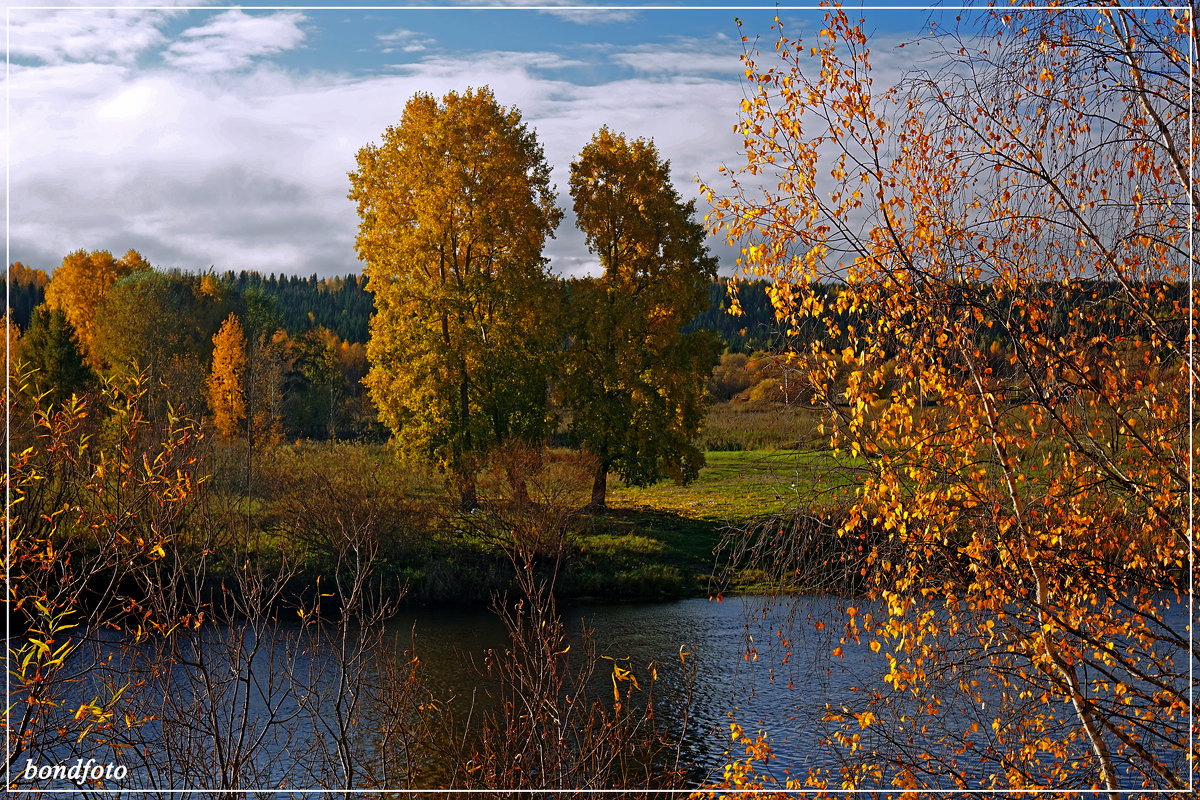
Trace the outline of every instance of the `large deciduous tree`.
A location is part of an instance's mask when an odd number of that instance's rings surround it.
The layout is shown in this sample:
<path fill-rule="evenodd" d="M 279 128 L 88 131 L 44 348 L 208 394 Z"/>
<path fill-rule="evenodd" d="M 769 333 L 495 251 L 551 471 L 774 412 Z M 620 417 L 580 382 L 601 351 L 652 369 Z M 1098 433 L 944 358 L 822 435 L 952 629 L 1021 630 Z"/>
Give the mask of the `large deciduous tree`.
<path fill-rule="evenodd" d="M 121 278 L 108 289 L 97 308 L 93 355 L 109 375 L 128 377 L 129 373 L 145 373 L 150 418 L 162 418 L 163 406 L 168 403 L 177 410 L 203 400 L 197 389 L 203 384 L 205 367 L 211 359 L 213 337 L 225 317 L 230 313 L 234 298 L 225 295 L 211 275 L 199 276 L 145 269 Z"/>
<path fill-rule="evenodd" d="M 115 259 L 109 251 L 92 251 L 77 250 L 67 255 L 52 276 L 45 292 L 46 301 L 51 307 L 61 309 L 74 327 L 89 363 L 96 368 L 102 367 L 100 359 L 93 351 L 96 337 L 97 309 L 106 292 L 120 278 L 141 270 L 150 269 L 150 265 L 136 250 L 130 250 L 120 259 Z"/>
<path fill-rule="evenodd" d="M 812 47 L 780 31 L 775 56 L 746 52 L 747 73 L 756 83 L 742 106 L 746 160 L 724 197 L 712 192 L 714 227 L 743 245 L 742 273 L 772 278 L 776 311 L 790 321 L 822 320 L 849 345 L 838 352 L 818 344 L 795 359 L 828 409 L 827 431 L 859 487 L 835 533 L 866 548 L 860 567 L 873 603 L 855 603 L 842 640 L 863 638 L 877 654 L 886 680 L 826 719 L 855 759 L 841 772 L 809 776 L 815 786 L 1093 790 L 1185 789 L 1197 741 L 1192 737 L 1189 664 L 1197 653 L 1182 592 L 1190 582 L 1190 394 L 1197 382 L 1191 363 L 1189 205 L 1196 202 L 1191 160 L 1188 53 L 1195 27 L 1187 11 L 1113 9 L 987 10 L 963 14 L 960 29 L 921 42 L 927 71 L 889 88 L 872 84 L 867 37 L 840 9 L 832 10 Z M 834 302 L 821 295 L 817 280 L 843 284 Z M 832 377 L 849 369 L 844 397 L 834 397 Z"/>
<path fill-rule="evenodd" d="M 421 93 L 408 101 L 399 125 L 387 128 L 380 143 L 362 147 L 350 178 L 361 221 L 356 246 L 377 304 L 367 351 L 371 366 L 365 382 L 382 421 L 392 430 L 403 454 L 448 471 L 458 483 L 464 506 L 475 506 L 475 475 L 490 448 L 511 439 L 541 440 L 547 425 L 548 352 L 557 341 L 555 301 L 541 249 L 561 218 L 542 149 L 516 108 L 499 106 L 491 91 L 485 88 L 450 94 L 439 100 Z"/>
<path fill-rule="evenodd" d="M 706 381 L 719 351 L 715 337 L 705 331 L 683 333 L 683 328 L 706 307 L 709 284 L 716 277 L 716 262 L 704 246 L 705 229 L 693 220 L 694 202 L 684 203 L 670 182 L 669 163 L 660 159 L 652 140 L 628 140 L 604 127 L 592 138 L 572 165 L 570 183 L 577 223 L 604 270 L 602 276 L 577 281 L 570 296 L 571 341 L 563 384 L 564 400 L 571 412 L 571 433 L 597 460 L 590 508 L 601 511 L 606 505 L 607 474 L 614 470 L 630 483 L 643 485 L 668 475 L 682 482 L 696 477 L 704 458 L 693 442 L 704 417 Z"/>

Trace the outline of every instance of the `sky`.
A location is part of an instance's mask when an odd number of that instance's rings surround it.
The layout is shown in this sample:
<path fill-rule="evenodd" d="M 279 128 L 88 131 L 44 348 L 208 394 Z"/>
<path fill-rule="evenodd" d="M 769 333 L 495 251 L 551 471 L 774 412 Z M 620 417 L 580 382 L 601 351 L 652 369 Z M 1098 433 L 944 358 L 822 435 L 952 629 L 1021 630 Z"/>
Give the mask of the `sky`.
<path fill-rule="evenodd" d="M 405 102 L 417 91 L 442 95 L 487 84 L 503 106 L 516 106 L 542 143 L 566 216 L 545 251 L 555 272 L 569 277 L 599 270 L 570 214 L 569 164 L 603 124 L 630 137 L 653 138 L 680 194 L 705 211 L 696 179 L 720 186 L 717 167 L 741 163 L 741 138 L 733 130 L 746 85 L 741 62 L 743 32 L 768 50 L 775 40 L 770 25 L 777 12 L 793 34 L 816 35 L 823 11 L 764 8 L 590 8 L 517 5 L 500 8 L 347 8 L 335 2 L 321 9 L 285 3 L 266 9 L 220 7 L 8 8 L 8 260 L 51 271 L 70 251 L 106 249 L 119 256 L 133 247 L 157 267 L 331 276 L 361 271 L 353 246 L 359 218 L 346 196 L 357 150 L 399 122 Z M 915 37 L 928 15 L 918 12 L 866 12 L 883 69 L 903 67 L 892 45 Z M 709 245 L 729 274 L 735 250 L 711 236 Z"/>

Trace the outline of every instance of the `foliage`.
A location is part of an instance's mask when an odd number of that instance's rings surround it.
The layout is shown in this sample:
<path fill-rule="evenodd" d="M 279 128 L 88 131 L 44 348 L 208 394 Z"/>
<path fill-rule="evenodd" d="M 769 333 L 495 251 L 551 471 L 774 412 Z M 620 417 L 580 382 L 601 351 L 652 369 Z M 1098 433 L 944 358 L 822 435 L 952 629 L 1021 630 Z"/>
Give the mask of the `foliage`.
<path fill-rule="evenodd" d="M 121 259 L 116 259 L 107 251 L 91 251 L 77 250 L 67 255 L 52 276 L 45 293 L 46 302 L 53 308 L 62 310 L 76 330 L 81 345 L 90 365 L 97 368 L 102 366 L 97 354 L 93 353 L 97 332 L 97 309 L 106 292 L 120 278 L 151 267 L 136 250 L 130 250 Z"/>
<path fill-rule="evenodd" d="M 1187 13 L 1147 10 L 980 11 L 960 28 L 928 41 L 937 73 L 914 72 L 898 87 L 873 86 L 867 38 L 837 7 L 811 48 L 780 30 L 773 57 L 748 50 L 744 61 L 754 85 L 741 110 L 747 164 L 729 175 L 733 192 L 714 201 L 713 226 L 742 246 L 743 274 L 769 277 L 776 311 L 791 324 L 819 322 L 831 333 L 792 359 L 827 409 L 826 428 L 839 456 L 857 464 L 858 489 L 837 534 L 872 541 L 862 569 L 872 603 L 848 609 L 845 638 L 866 641 L 886 662 L 886 683 L 855 707 L 828 715 L 853 763 L 825 780 L 842 787 L 1067 789 L 1182 788 L 1195 744 L 1189 734 L 1188 640 L 1180 593 L 1189 581 L 1188 435 L 1189 331 L 1179 286 L 1196 268 L 1187 253 L 1187 207 L 1197 191 L 1188 174 Z M 844 282 L 834 304 L 812 288 L 818 279 Z M 848 366 L 844 392 L 834 390 L 835 376 Z"/>
<path fill-rule="evenodd" d="M 246 409 L 244 381 L 246 368 L 246 340 L 240 323 L 234 314 L 230 314 L 213 338 L 214 352 L 211 372 L 208 380 L 209 404 L 213 423 L 222 438 L 229 439 L 240 433 L 242 421 L 246 418 Z"/>
<path fill-rule="evenodd" d="M 33 386 L 38 393 L 48 393 L 52 401 L 61 401 L 95 382 L 96 375 L 84 362 L 84 356 L 73 327 L 63 311 L 43 305 L 34 309 L 29 328 L 20 341 L 20 346 L 15 349 L 14 362 L 24 362 L 34 371 L 30 378 Z"/>
<path fill-rule="evenodd" d="M 245 331 L 245 369 L 243 381 L 249 459 L 255 449 L 278 444 L 282 437 L 285 408 L 285 387 L 287 375 L 291 367 L 291 348 L 286 332 L 282 330 L 274 298 L 260 290 L 252 289 L 245 292 L 242 297 L 245 309 L 241 318 Z"/>
<path fill-rule="evenodd" d="M 163 377 L 162 367 L 171 357 L 190 353 L 201 363 L 208 363 L 211 357 L 212 337 L 240 299 L 222 290 L 210 274 L 200 275 L 145 269 L 121 278 L 108 289 L 99 305 L 95 347 L 98 357 L 110 372 L 123 372 L 132 368 L 150 369 L 152 379 Z"/>
<path fill-rule="evenodd" d="M 652 142 L 641 139 L 631 141 L 603 127 L 583 149 L 571 169 L 571 186 L 577 223 L 605 271 L 602 277 L 577 281 L 569 296 L 571 339 L 562 384 L 563 400 L 571 415 L 570 434 L 598 460 L 590 507 L 604 509 L 608 471 L 615 470 L 627 483 L 647 484 L 666 474 L 682 482 L 695 478 L 704 458 L 692 442 L 702 422 L 705 403 L 704 381 L 717 358 L 716 338 L 702 331 L 683 333 L 682 328 L 704 308 L 709 282 L 715 277 L 716 263 L 704 247 L 704 228 L 691 220 L 695 204 L 682 202 L 670 181 L 669 164 L 661 160 Z"/>
<path fill-rule="evenodd" d="M 174 420 L 162 440 L 145 441 L 146 420 L 141 413 L 143 387 L 136 381 L 128 385 L 105 384 L 99 402 L 90 403 L 73 395 L 59 404 L 32 397 L 31 386 L 17 386 L 9 486 L 8 606 L 15 636 L 10 640 L 11 702 L 6 719 L 10 733 L 6 762 L 11 768 L 23 754 L 45 763 L 58 763 L 53 749 L 62 743 L 89 740 L 102 747 L 145 721 L 138 715 L 125 716 L 132 690 L 109 666 L 100 665 L 86 685 L 73 655 L 83 644 L 96 642 L 106 628 L 122 631 L 138 643 L 195 620 L 172 616 L 164 595 L 171 593 L 158 571 L 185 522 L 202 478 L 195 470 L 196 426 L 185 420 Z M 100 687 L 99 694 L 85 691 L 86 687 Z"/>
<path fill-rule="evenodd" d="M 730 726 L 731 741 L 744 749 L 745 757 L 737 759 L 725 766 L 721 780 L 712 787 L 702 792 L 697 792 L 690 796 L 694 800 L 729 800 L 749 795 L 766 800 L 785 800 L 798 794 L 807 794 L 804 781 L 790 776 L 780 780 L 770 767 L 775 755 L 764 731 L 757 731 L 753 738 L 735 721 Z"/>
<path fill-rule="evenodd" d="M 426 94 L 415 95 L 406 105 L 400 124 L 387 129 L 380 145 L 367 145 L 358 152 L 358 170 L 349 174 L 361 221 L 356 246 L 377 304 L 366 353 L 372 365 L 365 381 L 382 420 L 395 435 L 403 454 L 448 471 L 459 484 L 466 507 L 475 505 L 474 477 L 489 449 L 511 439 L 539 441 L 547 429 L 547 350 L 557 344 L 555 299 L 540 250 L 561 217 L 549 182 L 550 170 L 539 144 L 515 108 L 501 108 L 487 88 L 446 95 L 441 102 Z"/>
<path fill-rule="evenodd" d="M 339 402 L 346 389 L 346 370 L 355 368 L 347 362 L 352 358 L 350 348 L 328 329 L 318 326 L 297 337 L 293 343 L 294 354 L 293 369 L 297 384 L 294 403 L 288 416 L 291 427 L 312 437 L 336 438 Z"/>
<path fill-rule="evenodd" d="M 157 418 L 166 416 L 168 407 L 200 413 L 206 368 L 212 361 L 212 343 L 220 325 L 237 304 L 238 299 L 222 291 L 211 275 L 197 275 L 143 269 L 119 279 L 107 290 L 98 307 L 92 354 L 108 375 L 125 377 L 145 372 L 149 389 L 150 413 Z"/>
<path fill-rule="evenodd" d="M 353 274 L 340 277 L 319 279 L 315 274 L 307 278 L 272 274 L 266 276 L 258 272 L 242 270 L 238 272 L 226 271 L 220 274 L 220 281 L 239 295 L 251 290 L 259 291 L 273 298 L 283 327 L 293 338 L 316 326 L 327 328 L 349 343 L 364 344 L 368 337 L 368 321 L 373 310 L 373 296 L 366 288 L 367 277 Z"/>
<path fill-rule="evenodd" d="M 46 287 L 49 282 L 49 276 L 41 269 L 29 267 L 18 261 L 11 264 L 6 274 L 8 293 L 8 313 L 14 323 L 23 330 L 29 327 L 33 310 L 44 301 Z"/>

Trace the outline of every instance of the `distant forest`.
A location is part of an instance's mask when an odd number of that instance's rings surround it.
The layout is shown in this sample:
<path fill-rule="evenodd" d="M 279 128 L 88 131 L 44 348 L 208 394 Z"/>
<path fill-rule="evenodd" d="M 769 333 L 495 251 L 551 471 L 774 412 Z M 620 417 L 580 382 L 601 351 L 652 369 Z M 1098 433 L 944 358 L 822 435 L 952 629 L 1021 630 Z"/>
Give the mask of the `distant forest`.
<path fill-rule="evenodd" d="M 274 310 L 289 335 L 294 337 L 318 326 L 326 327 L 348 343 L 366 343 L 368 336 L 368 323 L 373 310 L 373 295 L 366 290 L 366 278 L 361 273 L 332 278 L 289 276 L 242 270 L 217 273 L 216 278 L 243 296 L 247 290 L 256 290 L 275 299 Z M 726 279 L 719 279 L 710 286 L 710 306 L 688 326 L 688 330 L 705 329 L 716 331 L 729 352 L 748 352 L 767 349 L 781 343 L 782 331 L 776 323 L 764 282 L 743 282 L 738 289 L 743 314 L 737 318 L 727 314 L 730 304 Z M 23 331 L 28 329 L 32 311 L 45 300 L 46 272 L 26 268 L 17 261 L 10 270 L 9 307 L 12 321 Z"/>
<path fill-rule="evenodd" d="M 343 340 L 350 343 L 365 343 L 368 338 L 368 325 L 373 309 L 373 295 L 366 290 L 366 277 L 361 274 L 351 274 L 343 277 L 327 278 L 274 275 L 265 276 L 260 273 L 243 270 L 239 272 L 227 271 L 218 275 L 220 280 L 242 294 L 249 290 L 258 290 L 275 299 L 274 311 L 281 319 L 288 334 L 294 336 L 316 326 L 322 326 L 334 332 Z"/>
<path fill-rule="evenodd" d="M 268 275 L 246 271 L 216 273 L 217 279 L 241 295 L 251 289 L 274 298 L 274 309 L 289 336 L 297 336 L 321 325 L 349 344 L 366 344 L 373 309 L 373 295 L 366 290 L 366 277 L 358 273 L 332 278 Z M 823 325 L 815 319 L 804 320 L 803 328 L 789 336 L 776 320 L 767 291 L 767 281 L 741 281 L 737 287 L 742 316 L 729 315 L 728 279 L 721 278 L 711 283 L 708 308 L 687 326 L 687 330 L 705 329 L 717 332 L 729 353 L 771 352 L 826 336 Z M 42 270 L 34 270 L 16 262 L 10 270 L 9 301 L 10 318 L 23 331 L 28 329 L 31 313 L 44 299 L 47 276 Z M 1118 286 L 1100 282 L 1082 287 L 1095 292 L 1090 301 L 1117 303 Z M 1067 325 L 1067 311 L 1085 300 L 1077 287 L 1063 297 L 1060 325 Z M 1187 300 L 1186 284 L 1164 285 L 1164 300 Z M 831 285 L 826 288 L 829 309 L 839 289 Z M 1054 291 L 1053 287 L 1045 286 L 1044 291 Z M 1119 309 L 1109 309 L 1119 317 Z"/>
<path fill-rule="evenodd" d="M 238 272 L 226 271 L 215 276 L 242 296 L 248 290 L 255 290 L 275 299 L 274 309 L 289 336 L 297 336 L 322 325 L 349 344 L 366 344 L 369 332 L 368 323 L 374 309 L 373 294 L 366 290 L 366 276 L 359 274 L 330 278 L 267 275 L 245 270 Z M 687 330 L 708 329 L 716 332 L 729 353 L 771 352 L 826 336 L 822 323 L 810 318 L 790 336 L 776 320 L 767 291 L 767 281 L 741 281 L 737 288 L 742 314 L 736 317 L 729 314 L 728 279 L 721 278 L 711 283 L 708 308 L 687 326 Z M 44 300 L 47 277 L 43 271 L 31 269 L 16 261 L 10 271 L 9 306 L 12 321 L 23 331 L 28 329 L 32 310 Z M 1099 282 L 1090 286 L 1093 301 L 1117 303 L 1118 286 Z M 1063 297 L 1060 325 L 1067 325 L 1067 311 L 1085 300 L 1077 287 Z M 1187 284 L 1163 286 L 1165 301 L 1186 300 Z M 838 292 L 837 287 L 831 285 L 826 288 L 829 308 Z M 844 323 L 843 315 L 835 315 Z"/>

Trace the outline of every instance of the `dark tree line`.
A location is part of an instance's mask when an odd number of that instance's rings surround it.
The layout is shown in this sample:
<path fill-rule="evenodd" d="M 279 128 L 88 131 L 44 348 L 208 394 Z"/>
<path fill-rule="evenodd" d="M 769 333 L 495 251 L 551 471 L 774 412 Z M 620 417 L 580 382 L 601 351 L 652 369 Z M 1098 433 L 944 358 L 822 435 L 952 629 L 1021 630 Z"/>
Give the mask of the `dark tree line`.
<path fill-rule="evenodd" d="M 368 322 L 374 309 L 373 293 L 366 290 L 366 276 L 355 274 L 331 278 L 319 278 L 314 274 L 306 278 L 294 275 L 264 275 L 258 272 L 243 270 L 239 272 L 226 271 L 220 274 L 220 280 L 240 293 L 253 289 L 273 298 L 276 312 L 289 336 L 295 336 L 319 325 L 335 333 L 345 342 L 363 344 L 368 339 Z"/>
<path fill-rule="evenodd" d="M 13 263 L 7 273 L 8 287 L 8 313 L 10 321 L 14 323 L 22 330 L 28 329 L 34 309 L 44 301 L 45 289 L 50 277 L 42 270 L 30 268 L 18 261 Z"/>

